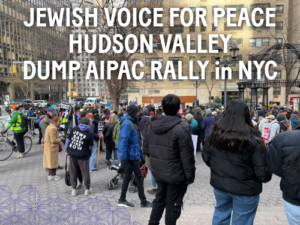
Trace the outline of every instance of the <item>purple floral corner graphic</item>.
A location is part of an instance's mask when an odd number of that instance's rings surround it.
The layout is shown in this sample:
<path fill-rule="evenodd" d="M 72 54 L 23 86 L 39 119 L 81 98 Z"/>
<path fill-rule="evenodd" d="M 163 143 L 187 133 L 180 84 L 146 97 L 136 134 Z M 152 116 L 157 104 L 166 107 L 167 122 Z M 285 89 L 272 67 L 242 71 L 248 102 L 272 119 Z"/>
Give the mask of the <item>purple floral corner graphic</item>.
<path fill-rule="evenodd" d="M 0 185 L 0 225 L 62 225 L 66 224 L 71 225 L 142 225 L 136 222 L 131 222 L 131 217 L 127 210 L 123 208 L 113 208 L 107 198 L 103 197 L 97 197 L 93 198 L 89 197 L 81 197 L 74 206 L 67 197 L 41 197 L 36 189 L 29 185 L 22 185 L 15 195 L 7 185 Z"/>

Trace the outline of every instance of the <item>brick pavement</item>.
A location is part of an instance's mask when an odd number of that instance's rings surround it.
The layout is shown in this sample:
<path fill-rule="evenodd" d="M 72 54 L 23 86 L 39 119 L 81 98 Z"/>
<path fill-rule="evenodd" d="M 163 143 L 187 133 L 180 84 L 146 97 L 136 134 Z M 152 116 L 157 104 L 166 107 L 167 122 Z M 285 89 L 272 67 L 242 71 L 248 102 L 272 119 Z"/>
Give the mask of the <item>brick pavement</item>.
<path fill-rule="evenodd" d="M 56 174 L 63 178 L 58 181 L 47 181 L 47 173 L 43 167 L 43 150 L 37 143 L 37 136 L 33 141 L 33 148 L 24 159 L 14 159 L 15 153 L 7 160 L 0 163 L 0 172 L 1 176 L 0 185 L 7 185 L 15 194 L 22 185 L 32 185 L 38 192 L 40 196 L 58 197 L 67 196 L 72 204 L 76 204 L 79 198 L 83 196 L 84 189 L 80 190 L 77 197 L 71 197 L 71 188 L 66 186 L 64 182 L 64 170 L 58 170 Z M 215 199 L 213 194 L 213 190 L 209 183 L 210 174 L 209 169 L 203 162 L 200 154 L 197 154 L 196 161 L 196 176 L 195 183 L 189 186 L 187 193 L 184 199 L 184 209 L 179 224 L 211 224 L 211 220 L 215 203 Z M 263 186 L 263 192 L 260 197 L 259 209 L 257 215 L 255 224 L 287 224 L 282 204 L 282 196 L 279 186 L 280 179 L 274 175 L 272 180 Z M 116 171 L 110 171 L 104 163 L 105 157 L 105 153 L 100 153 L 100 163 L 98 166 L 99 171 L 91 173 L 92 188 L 94 192 L 90 197 L 106 197 L 114 207 L 120 195 L 122 181 L 112 190 L 107 189 L 108 182 L 116 175 Z M 132 216 L 132 220 L 138 221 L 142 224 L 146 224 L 150 213 L 150 209 L 141 209 L 139 206 L 139 201 L 137 193 L 132 194 L 128 192 L 127 196 L 127 200 L 137 205 L 134 209 L 129 209 L 129 212 Z M 144 181 L 145 190 L 151 189 L 151 180 L 150 175 Z M 65 155 L 63 152 L 59 154 L 59 165 L 64 166 L 65 160 Z M 152 201 L 155 197 L 146 193 L 148 200 Z"/>

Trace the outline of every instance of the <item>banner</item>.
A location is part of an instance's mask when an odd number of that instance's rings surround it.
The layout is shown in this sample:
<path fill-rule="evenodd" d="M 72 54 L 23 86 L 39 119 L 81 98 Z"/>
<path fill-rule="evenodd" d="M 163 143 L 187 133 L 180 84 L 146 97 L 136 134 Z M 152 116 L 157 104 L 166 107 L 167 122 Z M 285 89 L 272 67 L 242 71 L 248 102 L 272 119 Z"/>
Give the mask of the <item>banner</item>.
<path fill-rule="evenodd" d="M 69 117 L 70 111 L 71 113 L 71 108 L 72 106 L 68 104 L 64 103 L 61 103 L 59 107 L 60 107 L 59 116 L 64 119 L 68 119 Z"/>

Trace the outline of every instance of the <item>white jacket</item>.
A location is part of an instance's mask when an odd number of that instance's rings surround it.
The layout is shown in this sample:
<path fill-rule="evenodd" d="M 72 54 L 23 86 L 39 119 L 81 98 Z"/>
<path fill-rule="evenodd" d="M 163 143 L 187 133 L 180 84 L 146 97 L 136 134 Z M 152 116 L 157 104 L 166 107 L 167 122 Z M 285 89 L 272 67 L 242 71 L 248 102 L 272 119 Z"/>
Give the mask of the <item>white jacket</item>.
<path fill-rule="evenodd" d="M 263 118 L 260 123 L 258 128 L 261 133 L 261 136 L 263 139 L 264 135 L 264 129 L 267 128 L 265 127 L 270 128 L 270 124 L 272 123 L 269 123 L 267 118 Z"/>
<path fill-rule="evenodd" d="M 278 133 L 279 135 L 280 129 L 280 125 L 279 123 L 276 119 L 270 123 L 269 135 L 269 139 L 268 142 L 271 142 Z"/>

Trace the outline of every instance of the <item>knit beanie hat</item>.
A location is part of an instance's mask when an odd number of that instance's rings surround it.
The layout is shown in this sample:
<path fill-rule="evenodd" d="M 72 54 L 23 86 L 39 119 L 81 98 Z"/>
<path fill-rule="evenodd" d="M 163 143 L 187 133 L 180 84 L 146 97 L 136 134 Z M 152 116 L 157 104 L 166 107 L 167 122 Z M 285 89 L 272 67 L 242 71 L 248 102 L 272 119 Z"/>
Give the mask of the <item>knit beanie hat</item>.
<path fill-rule="evenodd" d="M 193 115 L 189 113 L 188 113 L 185 118 L 186 118 L 186 120 L 190 121 L 193 117 Z"/>
<path fill-rule="evenodd" d="M 139 111 L 138 107 L 136 105 L 132 104 L 127 107 L 127 112 L 130 117 L 134 117 Z"/>

